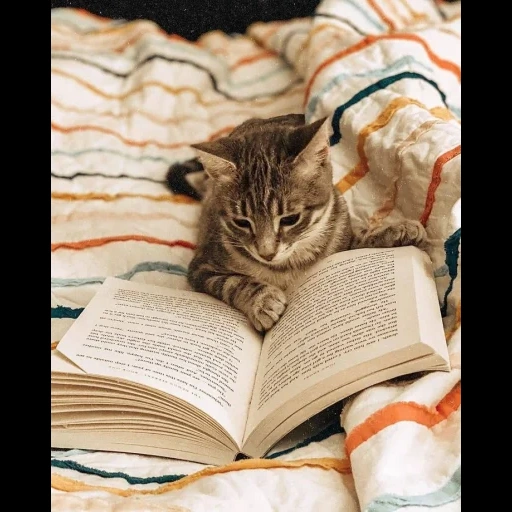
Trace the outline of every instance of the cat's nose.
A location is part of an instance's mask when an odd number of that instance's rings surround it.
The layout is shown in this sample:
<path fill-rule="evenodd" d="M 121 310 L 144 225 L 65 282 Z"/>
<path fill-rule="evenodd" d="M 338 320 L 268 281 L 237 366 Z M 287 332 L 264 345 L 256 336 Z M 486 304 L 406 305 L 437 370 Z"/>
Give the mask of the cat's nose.
<path fill-rule="evenodd" d="M 262 258 L 270 262 L 271 261 L 272 261 L 275 256 L 277 252 L 278 251 L 272 251 L 274 252 L 264 253 L 259 253 Z"/>

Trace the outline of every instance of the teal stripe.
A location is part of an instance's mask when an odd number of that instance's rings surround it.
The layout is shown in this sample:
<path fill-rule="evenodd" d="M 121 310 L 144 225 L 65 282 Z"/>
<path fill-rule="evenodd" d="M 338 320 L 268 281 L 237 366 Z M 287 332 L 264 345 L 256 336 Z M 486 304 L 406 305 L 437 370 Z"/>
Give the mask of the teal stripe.
<path fill-rule="evenodd" d="M 348 3 L 363 15 L 369 23 L 373 25 L 373 26 L 381 31 L 383 31 L 388 30 L 382 24 L 369 15 L 369 13 L 363 8 L 361 6 L 357 1 L 353 0 L 340 0 L 340 2 Z"/>
<path fill-rule="evenodd" d="M 374 500 L 365 508 L 365 512 L 393 512 L 399 509 L 411 506 L 432 508 L 442 506 L 453 502 L 461 498 L 461 468 L 459 467 L 448 482 L 441 488 L 431 493 L 415 496 L 400 496 L 393 494 L 382 495 Z"/>
<path fill-rule="evenodd" d="M 72 460 L 64 460 L 52 457 L 51 466 L 63 469 L 71 469 L 85 474 L 96 475 L 105 478 L 122 478 L 130 484 L 148 484 L 153 483 L 162 484 L 177 481 L 188 475 L 179 474 L 148 477 L 137 477 L 121 472 L 110 472 L 82 465 Z M 335 434 L 343 432 L 338 422 L 335 422 L 317 435 L 313 436 L 291 448 L 274 454 L 264 458 L 271 459 L 290 453 L 297 449 L 308 445 L 313 442 L 318 442 L 328 438 Z M 75 455 L 76 450 L 70 450 L 68 455 Z M 67 456 L 67 453 L 61 456 Z"/>
<path fill-rule="evenodd" d="M 118 151 L 105 148 L 88 148 L 83 150 L 75 151 L 66 151 L 56 150 L 51 152 L 51 156 L 56 156 L 60 155 L 65 156 L 79 156 L 90 153 L 105 153 L 115 155 L 127 159 L 135 161 L 142 161 L 146 160 L 158 162 L 157 161 L 165 162 L 163 163 L 170 165 L 176 162 L 176 160 L 158 156 L 143 155 L 138 157 L 135 157 L 125 153 Z"/>
<path fill-rule="evenodd" d="M 102 470 L 85 466 L 74 461 L 70 460 L 51 459 L 51 466 L 63 469 L 69 469 L 77 471 L 84 474 L 96 475 L 105 478 L 121 478 L 133 485 L 140 484 L 159 483 L 157 484 L 171 483 L 181 479 L 186 475 L 183 474 L 158 476 L 145 478 L 132 476 L 122 472 L 109 472 Z"/>
<path fill-rule="evenodd" d="M 130 280 L 135 274 L 143 272 L 160 272 L 174 275 L 183 276 L 187 276 L 187 269 L 181 266 L 159 261 L 153 262 L 143 262 L 138 264 L 126 273 L 115 276 L 115 277 L 126 280 Z M 89 278 L 51 278 L 51 287 L 74 287 L 92 284 L 102 284 L 107 277 L 91 277 Z"/>
<path fill-rule="evenodd" d="M 412 72 L 403 72 L 398 74 L 386 77 L 367 87 L 360 91 L 345 103 L 337 107 L 333 114 L 332 121 L 333 134 L 330 138 L 330 145 L 333 146 L 341 140 L 342 136 L 340 129 L 341 118 L 347 109 L 353 106 L 374 93 L 387 88 L 389 86 L 403 79 L 413 79 L 420 80 L 429 84 L 436 89 L 440 96 L 442 101 L 448 109 L 445 92 L 441 91 L 437 83 L 418 73 Z"/>
<path fill-rule="evenodd" d="M 447 313 L 447 307 L 448 297 L 453 288 L 453 284 L 457 276 L 459 251 L 459 247 L 461 238 L 461 228 L 459 228 L 447 239 L 444 245 L 446 257 L 445 261 L 450 277 L 450 281 L 445 293 L 442 307 L 441 308 L 441 313 L 444 318 Z"/>
<path fill-rule="evenodd" d="M 325 94 L 335 87 L 341 84 L 344 80 L 352 78 L 366 78 L 368 77 L 379 78 L 387 76 L 391 72 L 393 72 L 405 66 L 416 65 L 429 72 L 433 72 L 433 69 L 418 61 L 413 56 L 405 56 L 390 65 L 386 67 L 361 73 L 342 73 L 335 76 L 316 94 L 312 96 L 306 108 L 306 117 L 307 123 L 314 114 L 319 103 Z"/>
<path fill-rule="evenodd" d="M 76 319 L 82 312 L 85 308 L 72 308 L 59 305 L 55 308 L 51 307 L 51 318 L 62 319 Z"/>

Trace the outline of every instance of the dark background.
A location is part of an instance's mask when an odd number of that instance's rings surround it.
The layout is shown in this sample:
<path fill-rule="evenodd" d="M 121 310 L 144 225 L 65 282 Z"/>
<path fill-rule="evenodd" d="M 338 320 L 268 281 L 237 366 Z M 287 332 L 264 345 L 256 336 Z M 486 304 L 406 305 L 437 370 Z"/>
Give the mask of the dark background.
<path fill-rule="evenodd" d="M 257 21 L 286 20 L 298 17 L 311 16 L 321 0 L 161 0 L 51 0 L 51 8 L 65 7 L 83 8 L 95 14 L 109 18 L 130 20 L 141 19 L 148 19 L 155 22 L 168 33 L 174 33 L 191 40 L 195 40 L 202 34 L 208 31 L 217 29 L 229 33 L 243 33 L 250 24 Z"/>

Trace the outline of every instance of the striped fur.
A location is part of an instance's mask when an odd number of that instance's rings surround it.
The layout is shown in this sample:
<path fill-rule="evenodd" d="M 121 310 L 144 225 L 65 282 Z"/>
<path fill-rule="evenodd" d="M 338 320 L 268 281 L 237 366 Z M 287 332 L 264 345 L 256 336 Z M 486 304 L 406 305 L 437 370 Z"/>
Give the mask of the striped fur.
<path fill-rule="evenodd" d="M 174 193 L 186 193 L 193 189 L 193 198 L 201 195 L 185 179 L 186 175 L 204 168 L 204 204 L 196 253 L 189 267 L 188 281 L 195 290 L 207 293 L 244 312 L 257 330 L 266 331 L 276 323 L 286 308 L 286 290 L 296 277 L 321 259 L 354 246 L 381 247 L 420 243 L 425 237 L 424 228 L 416 222 L 408 221 L 402 224 L 363 232 L 360 236 L 353 236 L 346 202 L 333 184 L 329 150 L 329 140 L 325 118 L 306 126 L 303 115 L 292 114 L 268 119 L 252 119 L 240 125 L 228 136 L 215 141 L 192 145 L 198 152 L 198 159 L 171 166 L 166 181 Z"/>

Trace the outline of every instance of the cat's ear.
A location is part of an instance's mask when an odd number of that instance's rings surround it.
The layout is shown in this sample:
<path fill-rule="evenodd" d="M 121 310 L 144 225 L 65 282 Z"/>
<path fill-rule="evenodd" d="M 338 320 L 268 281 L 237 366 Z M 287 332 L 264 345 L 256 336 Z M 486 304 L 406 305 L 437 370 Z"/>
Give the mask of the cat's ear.
<path fill-rule="evenodd" d="M 232 160 L 232 157 L 226 144 L 224 144 L 222 139 L 218 139 L 217 141 L 205 142 L 191 145 L 196 151 L 198 157 L 210 177 L 217 180 L 225 180 L 230 179 L 236 169 L 236 167 Z"/>
<path fill-rule="evenodd" d="M 296 142 L 299 146 L 299 152 L 294 161 L 296 165 L 305 164 L 309 165 L 314 164 L 319 165 L 325 162 L 329 156 L 329 136 L 328 129 L 329 125 L 326 116 L 308 125 L 305 125 L 297 130 L 296 138 Z"/>

